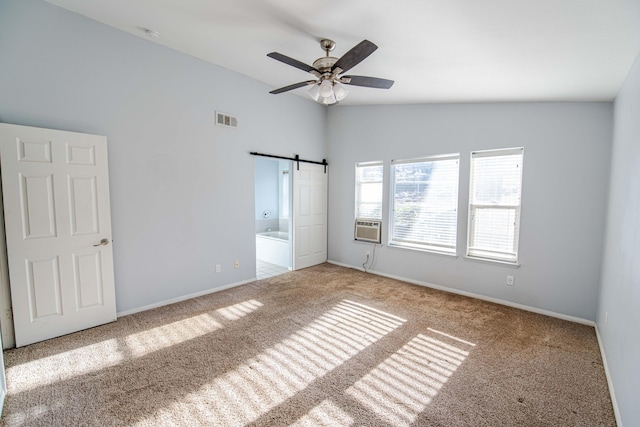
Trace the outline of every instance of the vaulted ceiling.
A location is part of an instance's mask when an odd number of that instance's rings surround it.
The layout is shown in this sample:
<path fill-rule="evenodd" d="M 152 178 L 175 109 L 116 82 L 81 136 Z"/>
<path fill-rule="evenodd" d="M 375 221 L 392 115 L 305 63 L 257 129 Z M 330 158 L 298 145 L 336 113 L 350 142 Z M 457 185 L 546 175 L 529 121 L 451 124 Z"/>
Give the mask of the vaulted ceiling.
<path fill-rule="evenodd" d="M 275 88 L 314 78 L 309 74 L 267 57 L 267 53 L 275 51 L 309 64 L 324 55 L 318 40 L 328 37 L 338 44 L 331 56 L 340 57 L 364 38 L 378 45 L 379 49 L 348 73 L 396 80 L 390 90 L 349 87 L 350 92 L 343 104 L 389 104 L 455 102 L 544 101 L 608 101 L 614 98 L 640 50 L 640 0 L 410 0 L 394 2 L 386 0 L 327 0 L 321 1 L 277 0 L 45 0 L 54 4 L 140 37 L 148 38 L 142 29 L 149 28 L 161 36 L 152 41 L 256 79 Z M 306 88 L 301 88 L 279 96 L 307 96 Z"/>

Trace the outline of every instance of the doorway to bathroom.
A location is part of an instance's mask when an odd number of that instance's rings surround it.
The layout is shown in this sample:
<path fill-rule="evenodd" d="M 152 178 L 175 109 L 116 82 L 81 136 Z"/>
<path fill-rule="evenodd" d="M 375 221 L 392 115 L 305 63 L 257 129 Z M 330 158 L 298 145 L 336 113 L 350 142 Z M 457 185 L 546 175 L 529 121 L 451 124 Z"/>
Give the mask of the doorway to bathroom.
<path fill-rule="evenodd" d="M 255 219 L 256 241 L 256 276 L 258 280 L 282 274 L 292 270 L 292 223 L 291 219 L 292 207 L 292 194 L 291 161 L 275 159 L 264 157 L 256 157 L 255 162 Z"/>

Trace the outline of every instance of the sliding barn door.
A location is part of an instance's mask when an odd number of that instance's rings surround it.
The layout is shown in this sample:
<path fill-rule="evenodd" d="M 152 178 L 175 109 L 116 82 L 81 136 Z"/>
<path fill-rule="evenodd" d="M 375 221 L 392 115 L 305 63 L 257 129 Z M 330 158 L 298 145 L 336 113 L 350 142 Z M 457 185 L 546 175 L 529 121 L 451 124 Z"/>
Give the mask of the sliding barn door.
<path fill-rule="evenodd" d="M 298 170 L 298 164 L 294 162 L 293 170 L 293 240 L 294 244 L 293 269 L 297 270 L 326 262 L 327 258 L 327 174 L 325 170 L 325 166 L 300 162 Z"/>
<path fill-rule="evenodd" d="M 115 320 L 116 316 L 110 212 L 106 137 L 4 124 L 0 124 L 0 152 L 7 249 L 16 345 L 21 346 L 95 326 Z"/>

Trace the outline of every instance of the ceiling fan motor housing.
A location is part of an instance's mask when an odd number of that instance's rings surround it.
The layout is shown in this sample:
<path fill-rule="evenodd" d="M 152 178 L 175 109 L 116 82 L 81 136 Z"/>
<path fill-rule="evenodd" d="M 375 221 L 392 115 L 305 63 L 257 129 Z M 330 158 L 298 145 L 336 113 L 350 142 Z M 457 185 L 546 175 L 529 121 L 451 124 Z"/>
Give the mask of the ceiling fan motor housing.
<path fill-rule="evenodd" d="M 324 57 L 318 58 L 315 62 L 314 60 L 313 67 L 315 68 L 324 74 L 325 73 L 331 73 L 331 70 L 334 64 L 337 62 L 338 58 L 327 56 L 328 57 Z"/>

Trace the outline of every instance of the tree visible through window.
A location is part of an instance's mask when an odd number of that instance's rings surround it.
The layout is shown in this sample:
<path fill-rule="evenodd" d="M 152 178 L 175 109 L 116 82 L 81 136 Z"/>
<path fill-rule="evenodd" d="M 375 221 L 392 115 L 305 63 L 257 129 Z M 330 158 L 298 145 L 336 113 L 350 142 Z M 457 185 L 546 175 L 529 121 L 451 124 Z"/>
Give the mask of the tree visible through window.
<path fill-rule="evenodd" d="M 456 254 L 457 226 L 459 154 L 399 161 L 393 161 L 391 166 L 392 184 L 391 233 L 390 244 L 404 247 Z"/>
<path fill-rule="evenodd" d="M 471 153 L 470 192 L 469 203 L 468 256 L 508 262 L 517 263 L 518 257 L 523 155 L 523 148 L 485 151 Z"/>

